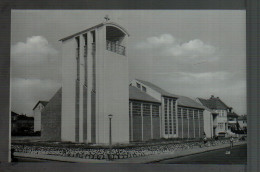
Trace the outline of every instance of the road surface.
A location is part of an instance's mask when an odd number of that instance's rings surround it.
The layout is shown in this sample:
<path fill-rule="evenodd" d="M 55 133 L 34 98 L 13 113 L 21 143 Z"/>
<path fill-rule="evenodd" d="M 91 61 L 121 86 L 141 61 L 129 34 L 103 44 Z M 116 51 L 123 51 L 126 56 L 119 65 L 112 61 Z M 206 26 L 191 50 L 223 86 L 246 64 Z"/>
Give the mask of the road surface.
<path fill-rule="evenodd" d="M 190 155 L 182 157 L 180 157 L 164 160 L 155 163 L 168 164 L 246 164 L 247 162 L 247 145 L 245 144 L 243 145 L 233 147 L 233 149 L 227 148 L 220 149 L 207 152 Z M 231 151 L 229 155 L 227 151 Z"/>

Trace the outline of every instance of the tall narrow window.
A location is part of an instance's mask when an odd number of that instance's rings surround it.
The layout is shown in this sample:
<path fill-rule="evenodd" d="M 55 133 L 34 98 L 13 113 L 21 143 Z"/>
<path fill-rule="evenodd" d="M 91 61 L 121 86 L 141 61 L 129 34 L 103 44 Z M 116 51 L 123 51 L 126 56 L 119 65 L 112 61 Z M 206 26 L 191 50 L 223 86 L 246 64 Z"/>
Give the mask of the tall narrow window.
<path fill-rule="evenodd" d="M 172 109 L 171 102 L 172 104 L 172 99 L 169 99 L 168 105 L 169 117 L 169 134 L 172 134 Z"/>
<path fill-rule="evenodd" d="M 79 70 L 80 66 L 80 42 L 79 37 L 74 38 L 76 39 L 76 47 L 77 45 L 76 49 L 76 53 L 77 67 L 77 80 L 81 79 L 79 77 L 80 73 L 79 75 L 80 71 L 80 68 Z"/>
<path fill-rule="evenodd" d="M 87 40 L 88 42 L 87 38 L 87 34 L 85 34 L 84 37 L 84 43 L 85 41 L 84 49 L 84 53 L 85 67 L 85 82 L 84 83 L 86 87 L 87 85 L 87 77 L 88 79 L 87 74 L 88 76 L 87 68 L 88 70 L 87 63 L 88 65 L 87 56 L 87 52 L 88 54 L 87 49 L 88 49 Z"/>
<path fill-rule="evenodd" d="M 141 88 L 141 85 L 138 83 L 137 82 L 137 87 L 140 88 Z"/>
<path fill-rule="evenodd" d="M 164 121 L 165 127 L 165 134 L 168 134 L 168 108 L 167 107 L 168 101 L 165 97 L 164 102 L 164 113 L 165 121 L 164 119 L 165 123 Z"/>
<path fill-rule="evenodd" d="M 93 83 L 92 88 L 94 92 L 96 89 L 96 60 L 95 56 L 96 48 L 95 31 L 93 31 L 91 32 L 92 38 L 92 50 L 93 64 L 92 68 L 93 70 L 92 72 L 93 76 L 93 80 L 92 85 Z"/>

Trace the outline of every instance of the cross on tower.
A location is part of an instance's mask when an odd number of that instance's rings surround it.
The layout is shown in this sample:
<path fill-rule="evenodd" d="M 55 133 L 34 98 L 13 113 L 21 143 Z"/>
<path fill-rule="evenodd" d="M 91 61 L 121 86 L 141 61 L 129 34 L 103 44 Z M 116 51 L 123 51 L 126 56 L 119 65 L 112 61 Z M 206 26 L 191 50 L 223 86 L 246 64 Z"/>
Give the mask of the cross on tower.
<path fill-rule="evenodd" d="M 111 19 L 109 17 L 108 15 L 107 15 L 103 18 L 107 21 L 106 22 Z"/>

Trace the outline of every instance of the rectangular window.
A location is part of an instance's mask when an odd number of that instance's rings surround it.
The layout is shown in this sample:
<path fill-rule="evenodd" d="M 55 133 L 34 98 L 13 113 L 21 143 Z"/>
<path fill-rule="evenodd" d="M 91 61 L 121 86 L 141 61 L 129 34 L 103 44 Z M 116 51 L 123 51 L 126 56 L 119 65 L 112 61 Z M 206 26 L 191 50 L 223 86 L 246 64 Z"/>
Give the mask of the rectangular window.
<path fill-rule="evenodd" d="M 180 120 L 182 118 L 181 115 L 181 108 L 178 108 L 178 112 L 177 116 Z"/>
<path fill-rule="evenodd" d="M 150 104 L 143 104 L 143 115 L 146 116 L 150 116 Z"/>
<path fill-rule="evenodd" d="M 141 103 L 139 103 L 133 102 L 132 109 L 132 111 L 133 115 L 140 116 L 141 116 Z"/>
<path fill-rule="evenodd" d="M 137 88 L 141 88 L 141 86 L 138 82 L 137 84 Z"/>
<path fill-rule="evenodd" d="M 222 123 L 218 123 L 218 125 L 219 129 L 223 129 L 224 128 L 224 124 Z"/>
<path fill-rule="evenodd" d="M 153 116 L 159 116 L 159 106 L 154 104 L 153 106 L 152 104 L 152 112 Z"/>
<path fill-rule="evenodd" d="M 146 87 L 142 86 L 142 91 L 146 92 Z"/>

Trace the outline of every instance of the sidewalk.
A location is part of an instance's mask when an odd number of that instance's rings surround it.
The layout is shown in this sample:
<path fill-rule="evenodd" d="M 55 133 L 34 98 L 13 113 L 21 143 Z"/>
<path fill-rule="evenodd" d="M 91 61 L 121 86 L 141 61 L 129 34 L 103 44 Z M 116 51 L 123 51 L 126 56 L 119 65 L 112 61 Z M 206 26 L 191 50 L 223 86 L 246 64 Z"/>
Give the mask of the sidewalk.
<path fill-rule="evenodd" d="M 66 157 L 51 155 L 33 154 L 16 152 L 15 151 L 14 156 L 31 158 L 42 159 L 57 161 L 66 162 L 71 162 L 90 163 L 150 163 L 167 159 L 173 158 L 195 154 L 209 151 L 223 148 L 228 147 L 231 145 L 229 144 L 221 144 L 223 145 L 219 145 L 211 147 L 195 148 L 187 150 L 177 151 L 170 153 L 159 154 L 146 156 L 131 158 L 125 159 L 121 159 L 110 161 L 106 160 L 88 159 L 70 157 Z M 234 146 L 245 144 L 248 143 L 245 141 L 241 141 L 234 143 Z"/>
<path fill-rule="evenodd" d="M 225 148 L 230 146 L 230 144 L 222 144 L 224 145 L 219 145 L 211 147 L 196 148 L 188 150 L 180 151 L 176 151 L 172 153 L 163 154 L 159 154 L 147 156 L 132 158 L 126 159 L 114 160 L 113 163 L 150 163 L 173 158 L 190 155 L 200 153 L 209 151 L 218 149 Z M 241 141 L 234 143 L 234 146 L 242 145 L 248 143 L 245 141 Z"/>

